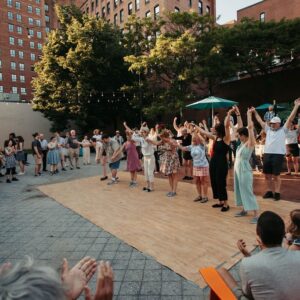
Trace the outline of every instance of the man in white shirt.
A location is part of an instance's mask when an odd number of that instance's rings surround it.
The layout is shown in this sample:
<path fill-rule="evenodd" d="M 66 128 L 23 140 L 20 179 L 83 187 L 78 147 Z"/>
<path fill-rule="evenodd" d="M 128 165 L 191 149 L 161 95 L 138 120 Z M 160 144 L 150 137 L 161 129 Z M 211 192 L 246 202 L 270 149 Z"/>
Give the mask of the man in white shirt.
<path fill-rule="evenodd" d="M 45 173 L 47 170 L 47 161 L 48 143 L 46 139 L 44 138 L 44 134 L 42 133 L 40 133 L 40 142 L 42 150 L 43 157 L 42 159 L 42 163 L 43 167 L 42 169 Z"/>
<path fill-rule="evenodd" d="M 257 120 L 266 133 L 266 139 L 264 151 L 263 166 L 263 171 L 268 187 L 268 191 L 264 194 L 263 198 L 273 198 L 277 201 L 280 200 L 280 192 L 281 182 L 280 175 L 282 168 L 286 151 L 285 143 L 286 135 L 291 124 L 297 113 L 298 109 L 300 105 L 300 98 L 294 101 L 294 107 L 291 113 L 283 127 L 281 127 L 281 119 L 278 117 L 273 117 L 270 121 L 269 126 L 264 122 L 255 110 L 255 116 Z M 274 181 L 274 194 L 273 191 L 273 186 L 272 181 Z"/>

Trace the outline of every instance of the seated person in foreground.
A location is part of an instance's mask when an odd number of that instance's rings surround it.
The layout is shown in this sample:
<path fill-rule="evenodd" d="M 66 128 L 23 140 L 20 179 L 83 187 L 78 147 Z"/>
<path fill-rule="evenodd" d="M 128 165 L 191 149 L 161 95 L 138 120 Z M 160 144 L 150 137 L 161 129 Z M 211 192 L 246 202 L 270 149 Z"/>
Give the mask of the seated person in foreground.
<path fill-rule="evenodd" d="M 300 251 L 290 251 L 282 246 L 283 239 L 285 235 L 285 226 L 281 217 L 274 213 L 266 210 L 259 218 L 256 229 L 258 243 L 261 250 L 258 254 L 245 258 L 241 261 L 240 268 L 241 286 L 239 286 L 235 280 L 227 270 L 222 267 L 219 272 L 223 279 L 232 290 L 238 299 L 256 299 L 260 300 L 264 299 L 281 300 L 285 299 L 294 300 L 299 300 L 300 296 L 299 272 L 300 268 Z"/>

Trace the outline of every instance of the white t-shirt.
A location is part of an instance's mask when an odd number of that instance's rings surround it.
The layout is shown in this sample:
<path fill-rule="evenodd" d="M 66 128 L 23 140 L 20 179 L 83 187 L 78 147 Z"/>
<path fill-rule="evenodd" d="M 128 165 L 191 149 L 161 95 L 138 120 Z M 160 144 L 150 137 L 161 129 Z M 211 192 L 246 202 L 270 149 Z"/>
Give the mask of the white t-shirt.
<path fill-rule="evenodd" d="M 102 135 L 98 134 L 100 135 L 93 135 L 92 139 L 93 138 L 97 139 L 95 140 L 97 141 L 101 141 L 102 137 Z"/>
<path fill-rule="evenodd" d="M 265 125 L 266 138 L 264 152 L 266 154 L 280 154 L 285 155 L 286 152 L 285 141 L 288 130 L 285 126 L 282 127 L 277 130 L 273 130 L 267 125 Z"/>
<path fill-rule="evenodd" d="M 143 137 L 139 136 L 134 133 L 132 137 L 132 139 L 136 142 L 140 142 L 141 146 L 141 150 L 143 155 L 145 156 L 149 156 L 154 154 L 154 145 L 146 141 Z"/>

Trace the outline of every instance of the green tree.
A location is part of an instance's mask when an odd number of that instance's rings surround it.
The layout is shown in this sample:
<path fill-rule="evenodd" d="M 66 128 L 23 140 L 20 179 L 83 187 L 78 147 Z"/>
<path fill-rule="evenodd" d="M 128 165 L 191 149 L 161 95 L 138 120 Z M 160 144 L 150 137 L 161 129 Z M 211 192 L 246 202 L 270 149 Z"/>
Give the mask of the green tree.
<path fill-rule="evenodd" d="M 46 116 L 55 121 L 67 120 L 69 119 L 75 121 L 83 131 L 89 130 L 95 127 L 117 126 L 119 112 L 130 114 L 131 110 L 127 96 L 123 97 L 123 93 L 118 92 L 125 83 L 130 82 L 131 77 L 123 60 L 125 51 L 122 45 L 120 31 L 107 22 L 83 15 L 73 7 L 63 7 L 57 6 L 56 8 L 60 23 L 60 28 L 49 33 L 48 40 L 43 49 L 43 54 L 41 60 L 36 66 L 37 77 L 33 80 L 34 94 L 34 109 L 44 112 Z M 66 124 L 57 124 L 61 126 Z"/>

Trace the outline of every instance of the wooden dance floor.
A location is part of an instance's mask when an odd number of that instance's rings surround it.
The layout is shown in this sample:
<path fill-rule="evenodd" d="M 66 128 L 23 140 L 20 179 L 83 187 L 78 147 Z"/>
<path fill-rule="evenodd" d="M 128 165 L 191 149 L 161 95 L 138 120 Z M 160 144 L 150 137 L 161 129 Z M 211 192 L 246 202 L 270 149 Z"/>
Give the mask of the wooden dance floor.
<path fill-rule="evenodd" d="M 179 183 L 177 197 L 171 198 L 166 197 L 169 188 L 167 179 L 155 178 L 155 192 L 147 193 L 142 191 L 144 176 L 138 176 L 139 187 L 135 188 L 128 188 L 129 174 L 124 172 L 119 172 L 120 183 L 108 187 L 107 182 L 100 182 L 98 177 L 91 177 L 62 183 L 39 186 L 40 190 L 64 206 L 69 208 L 139 250 L 151 256 L 164 265 L 186 278 L 204 288 L 204 283 L 198 272 L 199 267 L 211 266 L 215 267 L 222 265 L 229 267 L 236 263 L 240 257 L 236 245 L 237 239 L 244 238 L 250 249 L 255 246 L 255 225 L 249 224 L 251 216 L 235 219 L 234 215 L 238 210 L 233 203 L 233 193 L 229 192 L 231 211 L 223 213 L 218 209 L 210 207 L 215 202 L 211 200 L 207 204 L 194 203 L 193 200 L 196 196 L 195 186 L 188 183 Z M 258 196 L 261 211 L 268 210 L 275 211 L 285 218 L 291 210 L 296 208 L 299 204 L 286 201 L 263 200 Z"/>

